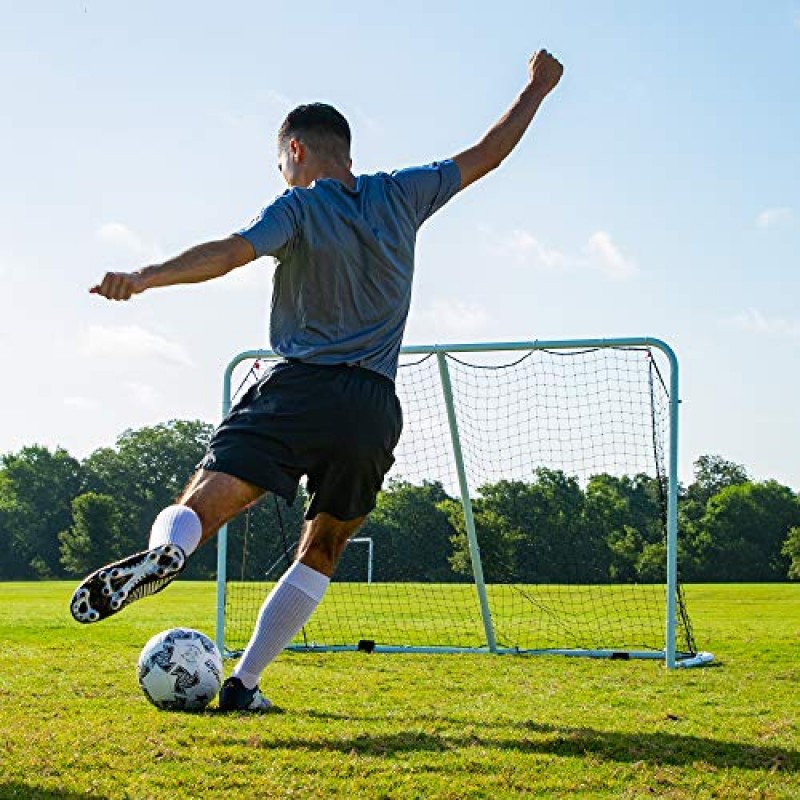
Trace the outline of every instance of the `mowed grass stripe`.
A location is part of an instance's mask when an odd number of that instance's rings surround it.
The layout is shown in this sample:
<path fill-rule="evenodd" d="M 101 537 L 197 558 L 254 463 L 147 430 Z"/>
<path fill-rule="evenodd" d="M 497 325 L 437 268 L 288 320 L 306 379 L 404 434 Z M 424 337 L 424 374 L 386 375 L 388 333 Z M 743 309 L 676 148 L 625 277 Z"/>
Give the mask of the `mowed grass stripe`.
<path fill-rule="evenodd" d="M 281 711 L 261 718 L 211 713 L 188 715 L 159 712 L 147 703 L 135 683 L 134 664 L 142 644 L 156 631 L 183 624 L 213 633 L 215 595 L 213 584 L 181 583 L 97 626 L 77 626 L 66 610 L 71 584 L 0 584 L 0 797 L 321 797 L 454 798 L 477 797 L 797 797 L 800 780 L 800 734 L 796 717 L 800 702 L 800 586 L 688 586 L 687 593 L 700 643 L 717 654 L 719 667 L 667 673 L 659 663 L 517 657 L 336 654 L 283 654 L 265 676 L 264 687 Z"/>

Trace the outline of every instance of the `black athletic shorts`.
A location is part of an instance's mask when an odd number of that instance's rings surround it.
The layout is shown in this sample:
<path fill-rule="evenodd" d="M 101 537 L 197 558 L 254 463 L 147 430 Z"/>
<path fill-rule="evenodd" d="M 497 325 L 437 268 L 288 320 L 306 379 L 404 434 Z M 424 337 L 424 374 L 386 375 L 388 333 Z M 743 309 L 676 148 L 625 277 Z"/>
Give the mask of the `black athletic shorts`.
<path fill-rule="evenodd" d="M 364 516 L 372 510 L 384 476 L 394 462 L 393 453 L 402 429 L 402 414 L 392 381 L 376 372 L 356 366 L 324 366 L 284 360 L 275 365 L 268 374 L 246 392 L 215 431 L 200 468 L 226 473 L 279 495 L 291 503 L 296 496 L 299 480 L 306 474 L 310 501 L 305 517 L 310 520 L 323 511 L 342 521 Z"/>

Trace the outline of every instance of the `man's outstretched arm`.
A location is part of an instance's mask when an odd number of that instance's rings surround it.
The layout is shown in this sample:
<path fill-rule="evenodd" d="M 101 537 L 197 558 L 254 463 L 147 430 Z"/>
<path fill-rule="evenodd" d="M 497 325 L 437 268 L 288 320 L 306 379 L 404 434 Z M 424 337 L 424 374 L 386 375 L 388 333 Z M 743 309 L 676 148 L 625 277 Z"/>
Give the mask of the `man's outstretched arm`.
<path fill-rule="evenodd" d="M 161 264 L 148 266 L 132 273 L 108 272 L 99 284 L 88 290 L 111 300 L 128 300 L 131 296 L 152 288 L 180 284 L 204 282 L 223 275 L 255 259 L 256 255 L 252 245 L 242 237 L 235 235 L 228 238 L 199 245 L 188 250 L 182 254 Z"/>
<path fill-rule="evenodd" d="M 563 66 L 550 54 L 545 50 L 540 50 L 529 61 L 529 82 L 509 109 L 476 145 L 454 157 L 461 173 L 461 190 L 497 167 L 513 150 L 530 124 L 542 101 L 557 85 L 563 72 Z"/>

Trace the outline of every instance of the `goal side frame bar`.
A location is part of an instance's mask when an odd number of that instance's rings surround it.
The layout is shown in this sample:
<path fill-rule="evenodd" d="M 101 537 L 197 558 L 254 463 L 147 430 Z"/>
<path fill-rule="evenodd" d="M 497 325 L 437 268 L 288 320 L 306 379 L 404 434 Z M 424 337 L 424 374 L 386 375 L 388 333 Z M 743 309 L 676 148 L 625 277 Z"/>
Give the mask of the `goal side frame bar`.
<path fill-rule="evenodd" d="M 465 522 L 487 647 L 478 648 L 374 646 L 375 652 L 507 653 L 580 655 L 602 658 L 663 658 L 667 670 L 675 669 L 679 664 L 679 658 L 690 654 L 676 653 L 677 599 L 677 535 L 679 399 L 679 366 L 675 351 L 664 341 L 653 336 L 563 340 L 538 340 L 514 342 L 466 343 L 402 346 L 400 355 L 436 355 L 438 361 L 465 517 Z M 476 353 L 542 350 L 570 350 L 632 348 L 655 348 L 664 354 L 670 367 L 669 386 L 669 433 L 668 456 L 666 608 L 664 651 L 629 651 L 552 649 L 544 650 L 527 650 L 500 648 L 496 644 L 482 570 L 475 526 L 458 433 L 458 427 L 445 357 L 449 353 Z M 230 654 L 224 642 L 227 542 L 227 525 L 219 529 L 217 540 L 217 580 L 216 641 L 221 653 Z M 231 388 L 233 371 L 242 361 L 279 358 L 278 354 L 268 348 L 242 351 L 230 361 L 225 369 L 223 381 L 222 416 L 226 417 L 232 405 Z M 307 649 L 334 651 L 356 650 L 356 646 L 323 646 Z"/>

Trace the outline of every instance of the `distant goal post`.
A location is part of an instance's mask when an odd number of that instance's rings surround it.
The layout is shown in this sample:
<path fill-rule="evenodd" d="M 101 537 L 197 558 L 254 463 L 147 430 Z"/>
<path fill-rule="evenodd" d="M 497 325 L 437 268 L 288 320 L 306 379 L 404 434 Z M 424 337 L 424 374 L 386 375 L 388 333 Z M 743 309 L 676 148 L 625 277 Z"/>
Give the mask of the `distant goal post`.
<path fill-rule="evenodd" d="M 402 347 L 397 386 L 407 421 L 392 474 L 409 483 L 434 483 L 461 505 L 461 519 L 453 523 L 462 532 L 468 557 L 450 556 L 441 573 L 452 570 L 442 583 L 380 578 L 384 567 L 377 553 L 373 577 L 373 537 L 359 535 L 369 547 L 368 576 L 332 589 L 300 640 L 289 646 L 299 649 L 330 650 L 357 649 L 366 640 L 375 651 L 432 652 L 546 653 L 608 658 L 662 658 L 668 668 L 700 662 L 678 579 L 678 482 L 679 368 L 675 353 L 665 341 L 647 336 L 610 339 L 540 340 L 526 342 L 454 344 Z M 598 475 L 647 476 L 663 502 L 663 580 L 645 588 L 603 577 L 548 584 L 524 580 L 500 558 L 486 580 L 478 535 L 487 536 L 475 518 L 483 519 L 481 488 L 510 484 L 524 486 L 552 473 L 583 489 Z M 250 625 L 237 617 L 232 597 L 248 588 L 245 580 L 228 582 L 228 532 L 225 526 L 218 534 L 217 589 L 217 642 L 223 653 L 234 654 L 244 645 L 231 628 Z M 358 593 L 358 580 L 386 592 L 386 605 L 403 593 L 405 605 L 397 614 L 407 623 L 387 623 L 381 606 L 381 628 L 368 619 L 344 621 L 335 603 L 350 591 L 349 607 Z M 229 412 L 237 391 L 279 356 L 268 350 L 248 350 L 233 358 L 223 373 L 223 415 Z M 475 622 L 448 621 L 436 610 L 429 634 L 408 623 L 408 618 L 463 596 L 465 582 L 472 586 Z M 279 575 L 265 574 L 249 580 L 263 593 Z M 661 633 L 656 642 L 654 608 L 660 605 Z M 616 611 L 632 617 L 612 631 Z M 528 561 L 541 559 L 534 546 L 528 546 Z M 473 444 L 468 437 L 485 435 L 488 443 Z M 326 630 L 326 604 L 335 622 Z M 421 454 L 430 446 L 437 454 L 427 459 Z M 649 616 L 647 623 L 632 618 L 639 613 Z M 630 599 L 634 594 L 648 595 L 648 600 Z M 497 443 L 497 453 L 486 451 Z"/>

